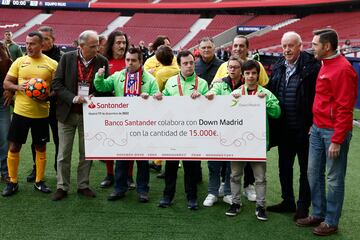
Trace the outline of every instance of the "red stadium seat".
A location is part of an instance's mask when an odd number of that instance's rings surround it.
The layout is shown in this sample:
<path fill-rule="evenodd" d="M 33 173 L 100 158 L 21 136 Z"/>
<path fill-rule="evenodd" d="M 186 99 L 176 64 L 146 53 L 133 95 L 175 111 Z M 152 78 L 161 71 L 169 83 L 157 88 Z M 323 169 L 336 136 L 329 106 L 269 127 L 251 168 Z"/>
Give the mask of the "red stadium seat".
<path fill-rule="evenodd" d="M 20 43 L 24 43 L 26 36 L 29 32 L 37 30 L 41 25 L 45 25 L 53 27 L 55 34 L 57 44 L 66 45 L 72 45 L 73 40 L 77 39 L 80 33 L 85 30 L 94 30 L 100 33 L 104 32 L 109 24 L 120 15 L 117 13 L 90 12 L 68 11 L 55 11 L 54 14 L 40 25 L 36 25 L 29 30 L 17 37 L 15 40 Z"/>
<path fill-rule="evenodd" d="M 280 52 L 281 48 L 275 47 L 280 45 L 280 40 L 283 34 L 288 31 L 295 31 L 300 34 L 304 43 L 304 48 L 308 48 L 311 47 L 311 41 L 313 37 L 312 31 L 318 29 L 328 27 L 334 28 L 338 32 L 340 40 L 351 39 L 355 39 L 360 40 L 360 32 L 354 29 L 360 29 L 360 11 L 356 11 L 358 12 L 342 13 L 312 14 L 303 18 L 296 22 L 286 26 L 278 30 L 275 30 L 261 36 L 251 38 L 251 42 L 250 49 L 262 49 L 272 47 L 267 51 L 276 52 Z"/>
<path fill-rule="evenodd" d="M 5 30 L 9 30 L 14 33 L 23 27 L 24 27 L 27 22 L 41 12 L 40 10 L 36 10 L 16 9 L 0 9 L 0 33 L 1 39 L 4 34 Z"/>

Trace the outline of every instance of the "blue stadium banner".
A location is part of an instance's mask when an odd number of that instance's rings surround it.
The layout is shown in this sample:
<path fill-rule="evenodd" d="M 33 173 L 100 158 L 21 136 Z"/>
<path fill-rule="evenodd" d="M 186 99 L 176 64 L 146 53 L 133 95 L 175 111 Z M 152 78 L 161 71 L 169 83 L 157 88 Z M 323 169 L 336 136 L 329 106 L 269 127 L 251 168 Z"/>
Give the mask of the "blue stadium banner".
<path fill-rule="evenodd" d="M 19 0 L 1 0 L 0 5 L 2 6 L 23 7 L 47 8 L 51 7 L 52 8 L 88 8 L 89 3 L 85 2 L 86 3 L 80 2 L 64 2 L 58 1 L 60 2 L 54 1 L 39 1 Z"/>
<path fill-rule="evenodd" d="M 266 26 L 237 26 L 237 34 L 247 34 L 258 31 L 262 29 L 268 27 Z"/>

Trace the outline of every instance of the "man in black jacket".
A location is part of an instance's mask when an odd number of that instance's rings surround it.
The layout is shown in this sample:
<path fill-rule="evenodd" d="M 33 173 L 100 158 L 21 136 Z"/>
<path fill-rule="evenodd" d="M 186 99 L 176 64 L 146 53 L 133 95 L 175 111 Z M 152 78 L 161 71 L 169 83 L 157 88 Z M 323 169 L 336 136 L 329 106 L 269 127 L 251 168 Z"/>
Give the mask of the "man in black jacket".
<path fill-rule="evenodd" d="M 79 140 L 79 162 L 77 172 L 77 192 L 82 195 L 89 197 L 96 197 L 95 193 L 89 188 L 89 176 L 91 165 L 91 161 L 85 161 L 84 136 L 84 130 L 82 110 L 82 104 L 86 102 L 85 97 L 95 93 L 95 89 L 92 82 L 95 74 L 101 67 L 105 66 L 105 77 L 108 77 L 109 68 L 107 59 L 98 53 L 99 41 L 97 33 L 88 29 L 79 35 L 79 49 L 64 54 L 61 59 L 57 69 L 53 83 L 53 89 L 55 90 L 58 100 L 56 109 L 59 129 L 59 153 L 57 161 L 58 166 L 57 177 L 57 189 L 53 196 L 54 201 L 60 200 L 67 196 L 70 186 L 70 176 L 72 148 L 76 130 L 78 128 Z"/>
<path fill-rule="evenodd" d="M 200 57 L 196 60 L 195 65 L 195 71 L 198 76 L 206 80 L 207 81 L 209 86 L 210 86 L 213 79 L 217 71 L 220 66 L 224 61 L 220 60 L 215 54 L 215 45 L 212 38 L 208 37 L 204 37 L 199 41 L 199 45 Z"/>
<path fill-rule="evenodd" d="M 267 88 L 279 98 L 282 114 L 279 120 L 272 120 L 270 123 L 270 147 L 278 145 L 279 165 L 279 174 L 283 201 L 277 205 L 269 206 L 266 210 L 274 212 L 296 212 L 294 220 L 308 216 L 311 199 L 309 185 L 307 177 L 309 138 L 309 130 L 312 123 L 312 105 L 314 100 L 316 79 L 320 68 L 320 63 L 310 54 L 301 50 L 302 46 L 301 37 L 295 32 L 287 32 L 282 36 L 281 43 L 284 56 L 274 65 L 272 74 Z M 300 170 L 300 175 L 299 198 L 296 206 L 295 202 L 293 186 L 293 167 L 296 154 L 298 159 Z"/>
<path fill-rule="evenodd" d="M 42 53 L 54 60 L 59 62 L 62 55 L 60 48 L 55 45 L 54 42 L 55 40 L 53 28 L 48 26 L 42 26 L 37 30 L 42 34 L 44 41 L 43 39 L 43 44 Z M 50 94 L 50 104 L 49 121 L 49 125 L 52 131 L 53 141 L 55 145 L 55 154 L 54 167 L 57 171 L 57 158 L 59 146 L 59 142 L 57 122 L 56 115 L 56 96 L 53 90 Z M 32 151 L 33 161 L 34 163 L 32 172 L 27 176 L 27 182 L 31 182 L 35 181 L 36 175 L 36 171 L 35 158 L 36 154 L 35 149 L 35 145 L 32 143 L 31 147 Z"/>

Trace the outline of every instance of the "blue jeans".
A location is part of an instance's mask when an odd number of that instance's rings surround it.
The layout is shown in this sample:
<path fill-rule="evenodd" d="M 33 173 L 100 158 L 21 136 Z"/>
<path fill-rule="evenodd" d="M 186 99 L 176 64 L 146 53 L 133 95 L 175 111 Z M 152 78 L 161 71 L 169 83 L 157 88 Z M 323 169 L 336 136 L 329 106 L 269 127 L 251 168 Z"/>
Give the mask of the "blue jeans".
<path fill-rule="evenodd" d="M 118 192 L 126 192 L 128 189 L 128 170 L 130 165 L 130 161 L 126 160 L 117 160 L 115 164 L 115 191 Z M 149 174 L 149 161 L 136 161 L 137 167 L 136 186 L 136 190 L 139 194 L 144 193 L 148 193 L 149 191 L 149 185 L 148 187 L 150 175 Z"/>
<path fill-rule="evenodd" d="M 1 175 L 6 176 L 8 175 L 7 163 L 8 143 L 7 137 L 11 119 L 10 108 L 3 105 L 4 103 L 3 97 L 0 97 L 0 165 Z"/>
<path fill-rule="evenodd" d="M 208 161 L 209 176 L 208 193 L 217 196 L 219 195 L 219 191 L 221 174 L 221 169 L 223 165 L 223 161 Z M 226 169 L 225 180 L 224 191 L 224 195 L 231 195 L 230 180 L 230 175 L 231 171 L 230 166 L 230 162 L 226 162 Z"/>
<path fill-rule="evenodd" d="M 334 132 L 334 129 L 326 129 L 318 128 L 314 123 L 310 132 L 309 151 L 308 174 L 308 178 L 311 191 L 312 207 L 312 215 L 319 218 L 324 218 L 326 223 L 332 226 L 337 226 L 341 215 L 344 197 L 344 182 L 346 173 L 347 161 L 347 156 L 352 133 L 348 132 L 344 141 L 341 145 L 340 154 L 337 159 L 331 159 L 328 155 L 328 150 L 331 143 L 331 138 Z M 327 170 L 327 196 L 325 189 L 325 174 Z"/>

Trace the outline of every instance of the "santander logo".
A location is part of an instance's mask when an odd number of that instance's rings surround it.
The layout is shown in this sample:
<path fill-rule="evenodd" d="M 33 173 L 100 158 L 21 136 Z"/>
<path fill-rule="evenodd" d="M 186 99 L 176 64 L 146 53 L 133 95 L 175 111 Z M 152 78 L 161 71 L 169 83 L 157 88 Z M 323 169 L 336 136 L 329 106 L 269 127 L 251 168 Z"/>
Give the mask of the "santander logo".
<path fill-rule="evenodd" d="M 92 101 L 88 104 L 88 108 L 92 109 L 96 108 L 96 106 Z"/>
<path fill-rule="evenodd" d="M 88 103 L 88 108 L 93 109 L 97 108 L 102 109 L 113 109 L 124 108 L 128 108 L 129 106 L 129 104 L 127 103 L 98 103 L 94 104 L 91 100 L 89 104 Z"/>

